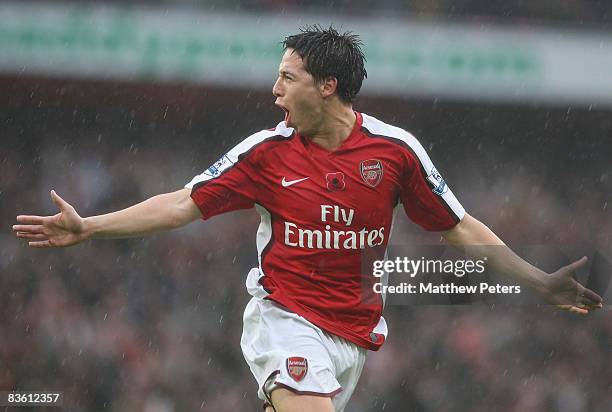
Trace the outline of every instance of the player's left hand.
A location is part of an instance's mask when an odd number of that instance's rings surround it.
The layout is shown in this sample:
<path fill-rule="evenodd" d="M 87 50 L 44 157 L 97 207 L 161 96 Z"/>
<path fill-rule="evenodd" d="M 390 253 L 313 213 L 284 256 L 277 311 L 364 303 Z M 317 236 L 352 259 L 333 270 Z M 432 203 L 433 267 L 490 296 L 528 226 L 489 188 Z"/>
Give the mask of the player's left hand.
<path fill-rule="evenodd" d="M 591 290 L 586 288 L 574 279 L 575 271 L 586 264 L 587 260 L 586 255 L 580 259 L 548 275 L 545 281 L 545 286 L 543 292 L 545 299 L 559 308 L 574 313 L 583 315 L 587 314 L 591 311 L 602 307 L 602 298 L 596 293 Z"/>

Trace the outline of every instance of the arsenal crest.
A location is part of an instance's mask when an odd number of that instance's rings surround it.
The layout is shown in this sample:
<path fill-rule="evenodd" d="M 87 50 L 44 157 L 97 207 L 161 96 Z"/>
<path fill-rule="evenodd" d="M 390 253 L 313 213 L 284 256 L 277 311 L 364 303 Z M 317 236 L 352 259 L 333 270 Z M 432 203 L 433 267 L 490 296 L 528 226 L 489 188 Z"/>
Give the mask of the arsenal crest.
<path fill-rule="evenodd" d="M 383 167 L 381 161 L 376 159 L 369 159 L 361 162 L 360 167 L 360 172 L 363 179 L 365 183 L 372 187 L 375 187 L 381 182 L 383 174 Z"/>
<path fill-rule="evenodd" d="M 288 372 L 292 379 L 298 382 L 302 380 L 306 375 L 308 370 L 308 366 L 307 359 L 302 357 L 290 357 L 286 359 L 286 367 Z"/>

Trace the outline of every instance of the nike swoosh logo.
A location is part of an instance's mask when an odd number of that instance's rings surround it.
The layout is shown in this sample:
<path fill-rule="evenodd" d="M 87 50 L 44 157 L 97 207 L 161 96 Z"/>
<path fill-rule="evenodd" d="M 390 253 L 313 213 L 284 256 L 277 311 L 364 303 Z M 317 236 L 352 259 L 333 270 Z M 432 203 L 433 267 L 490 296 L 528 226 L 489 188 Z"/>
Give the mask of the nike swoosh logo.
<path fill-rule="evenodd" d="M 287 181 L 284 176 L 281 183 L 283 187 L 287 187 L 291 186 L 295 184 L 303 181 L 309 179 L 309 177 L 288 181 Z"/>

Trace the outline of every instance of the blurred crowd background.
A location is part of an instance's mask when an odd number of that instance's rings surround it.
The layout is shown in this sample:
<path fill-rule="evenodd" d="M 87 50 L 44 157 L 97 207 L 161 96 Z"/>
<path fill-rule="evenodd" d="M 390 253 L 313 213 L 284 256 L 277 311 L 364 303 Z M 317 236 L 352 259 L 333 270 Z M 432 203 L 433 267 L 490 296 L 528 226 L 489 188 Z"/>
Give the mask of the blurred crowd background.
<path fill-rule="evenodd" d="M 54 189 L 84 217 L 126 207 L 156 194 L 179 189 L 247 135 L 264 128 L 274 127 L 283 117 L 270 92 L 191 85 L 92 81 L 3 74 L 0 78 L 0 374 L 0 390 L 63 390 L 65 411 L 260 411 L 254 380 L 239 350 L 243 310 L 249 298 L 244 287 L 245 275 L 258 260 L 254 240 L 259 217 L 253 210 L 236 212 L 145 239 L 97 240 L 65 250 L 33 250 L 15 238 L 10 228 L 17 214 L 55 214 L 49 191 Z M 612 115 L 610 108 L 562 105 L 483 104 L 441 100 L 368 96 L 359 98 L 355 108 L 416 134 L 467 211 L 483 221 L 512 246 L 547 245 L 597 251 L 611 261 Z M 429 306 L 391 306 L 385 311 L 391 334 L 380 352 L 371 354 L 348 411 L 609 411 L 612 407 L 612 317 L 609 307 L 581 318 L 549 307 Z M 335 2 L 329 10 L 395 8 L 414 13 L 431 13 L 444 20 L 450 5 L 472 17 L 487 15 L 498 18 L 607 23 L 610 6 L 601 1 L 511 2 L 498 10 L 481 1 L 400 1 Z M 409 244 L 440 241 L 438 235 L 423 232 L 400 213 L 391 242 Z M 330 6 L 324 2 L 233 2 L 216 3 L 251 8 Z"/>

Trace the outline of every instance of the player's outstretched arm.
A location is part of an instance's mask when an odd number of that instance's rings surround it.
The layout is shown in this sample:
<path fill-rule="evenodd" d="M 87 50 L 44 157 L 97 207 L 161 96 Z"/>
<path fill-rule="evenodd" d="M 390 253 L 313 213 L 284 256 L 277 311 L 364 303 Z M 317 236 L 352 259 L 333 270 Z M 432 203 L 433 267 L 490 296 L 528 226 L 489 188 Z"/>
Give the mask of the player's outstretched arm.
<path fill-rule="evenodd" d="M 29 246 L 39 248 L 71 246 L 92 238 L 125 238 L 146 235 L 183 226 L 201 217 L 200 211 L 190 197 L 190 189 L 182 189 L 175 192 L 158 195 L 125 209 L 107 214 L 83 218 L 76 212 L 75 208 L 59 196 L 55 191 L 51 191 L 51 198 L 58 208 L 60 212 L 52 216 L 19 215 L 16 219 L 18 223 L 12 227 L 18 237 L 28 240 Z"/>
<path fill-rule="evenodd" d="M 549 274 L 528 263 L 517 255 L 485 225 L 467 213 L 460 223 L 450 230 L 442 234 L 449 244 L 462 248 L 471 256 L 487 257 L 487 262 L 493 269 L 516 279 L 536 289 L 547 301 L 556 305 L 562 309 L 581 314 L 586 314 L 590 311 L 602 307 L 602 298 L 594 292 L 584 287 L 574 279 L 575 270 L 586 264 L 588 258 L 584 257 L 554 272 Z"/>

